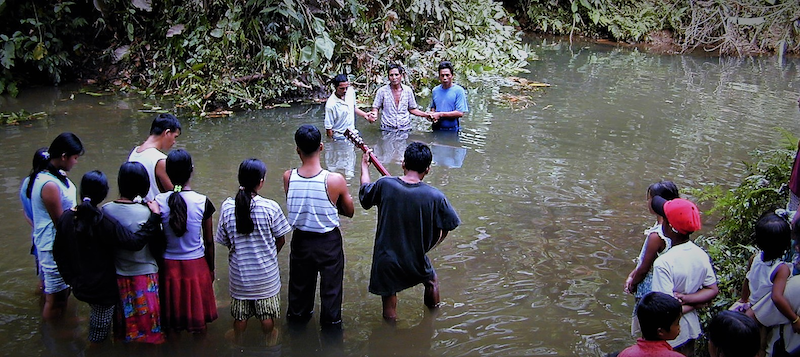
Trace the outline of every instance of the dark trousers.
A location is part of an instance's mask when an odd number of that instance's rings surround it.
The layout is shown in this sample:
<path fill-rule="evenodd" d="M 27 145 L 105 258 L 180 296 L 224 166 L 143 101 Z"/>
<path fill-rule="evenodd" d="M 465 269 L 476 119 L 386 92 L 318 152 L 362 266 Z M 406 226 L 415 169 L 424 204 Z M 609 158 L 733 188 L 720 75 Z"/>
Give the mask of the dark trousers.
<path fill-rule="evenodd" d="M 320 277 L 320 296 L 321 302 L 320 325 L 331 325 L 341 323 L 341 308 L 343 293 L 343 279 L 344 257 L 341 231 L 336 228 L 328 233 L 317 233 L 294 230 L 291 243 L 289 274 L 288 306 L 287 317 L 291 319 L 309 319 L 313 312 L 315 291 L 318 273 Z"/>

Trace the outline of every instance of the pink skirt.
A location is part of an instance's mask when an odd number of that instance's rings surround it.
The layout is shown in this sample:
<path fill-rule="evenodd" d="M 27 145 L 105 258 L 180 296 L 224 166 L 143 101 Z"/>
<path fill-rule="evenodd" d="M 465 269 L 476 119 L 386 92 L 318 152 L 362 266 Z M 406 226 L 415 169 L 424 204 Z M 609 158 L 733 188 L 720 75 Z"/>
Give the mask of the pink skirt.
<path fill-rule="evenodd" d="M 207 323 L 214 321 L 218 316 L 211 275 L 204 257 L 192 260 L 173 260 L 165 259 L 163 270 L 161 274 L 162 280 L 161 289 L 163 293 L 162 308 L 162 324 L 164 328 L 177 331 L 184 330 L 195 333 L 205 331 Z"/>
<path fill-rule="evenodd" d="M 159 344 L 164 342 L 164 334 L 161 327 L 160 318 L 160 311 L 158 273 L 144 275 L 132 276 L 117 276 L 117 281 L 120 297 L 120 303 L 117 307 L 115 317 L 115 327 L 116 337 L 126 342 L 135 342 Z"/>

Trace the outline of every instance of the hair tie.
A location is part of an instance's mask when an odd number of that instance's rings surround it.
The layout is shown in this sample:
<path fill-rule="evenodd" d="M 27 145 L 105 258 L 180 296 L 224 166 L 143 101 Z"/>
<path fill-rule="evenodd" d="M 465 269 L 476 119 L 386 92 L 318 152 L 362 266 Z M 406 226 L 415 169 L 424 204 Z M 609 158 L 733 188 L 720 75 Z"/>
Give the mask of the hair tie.
<path fill-rule="evenodd" d="M 774 213 L 785 220 L 789 223 L 791 223 L 791 219 L 793 218 L 793 213 L 784 209 L 776 209 Z"/>
<path fill-rule="evenodd" d="M 143 198 L 139 195 L 135 196 L 132 200 L 132 202 L 137 203 L 143 203 Z"/>
<path fill-rule="evenodd" d="M 91 202 L 91 198 L 89 197 L 85 197 L 81 200 L 84 202 Z"/>
<path fill-rule="evenodd" d="M 239 186 L 238 189 L 243 191 L 246 189 L 242 186 Z"/>
<path fill-rule="evenodd" d="M 181 192 L 182 190 L 182 186 L 180 185 L 175 185 L 173 191 L 177 193 Z"/>
<path fill-rule="evenodd" d="M 50 155 L 48 151 L 44 151 L 41 153 L 41 157 L 42 156 L 44 160 L 48 160 L 50 159 Z"/>

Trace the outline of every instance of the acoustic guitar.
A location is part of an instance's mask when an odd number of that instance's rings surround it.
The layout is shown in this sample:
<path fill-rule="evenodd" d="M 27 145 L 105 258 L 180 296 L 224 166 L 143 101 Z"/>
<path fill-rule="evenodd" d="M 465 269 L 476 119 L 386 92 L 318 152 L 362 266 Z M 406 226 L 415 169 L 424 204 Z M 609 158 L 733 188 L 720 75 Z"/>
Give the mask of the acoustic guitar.
<path fill-rule="evenodd" d="M 389 172 L 385 168 L 370 150 L 368 146 L 364 143 L 362 138 L 357 134 L 352 132 L 348 129 L 342 134 L 349 140 L 357 147 L 366 153 L 369 152 L 369 158 L 379 173 L 384 176 L 390 176 Z"/>

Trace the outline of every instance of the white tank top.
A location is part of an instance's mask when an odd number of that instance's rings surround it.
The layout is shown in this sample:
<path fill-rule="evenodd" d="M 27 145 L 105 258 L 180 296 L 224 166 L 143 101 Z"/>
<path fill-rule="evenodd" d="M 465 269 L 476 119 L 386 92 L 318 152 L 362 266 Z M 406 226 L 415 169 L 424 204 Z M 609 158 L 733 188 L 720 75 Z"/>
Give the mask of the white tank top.
<path fill-rule="evenodd" d="M 167 155 L 155 148 L 148 148 L 141 152 L 137 152 L 139 146 L 136 146 L 131 152 L 127 161 L 134 162 L 138 162 L 144 165 L 148 173 L 150 184 L 150 189 L 146 197 L 144 197 L 146 201 L 152 201 L 160 192 L 155 174 L 155 168 L 158 161 L 166 159 Z"/>
<path fill-rule="evenodd" d="M 327 233 L 340 225 L 337 207 L 331 202 L 327 191 L 327 179 L 329 172 L 323 169 L 316 176 L 306 178 L 299 175 L 296 168 L 291 173 L 287 195 L 288 222 L 293 228 L 308 232 Z"/>

